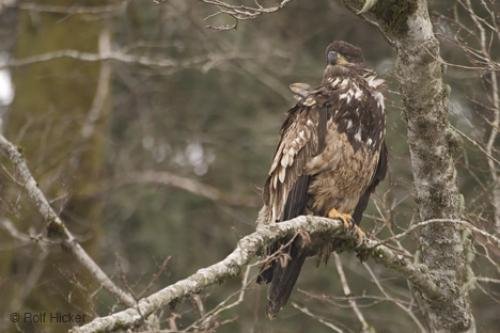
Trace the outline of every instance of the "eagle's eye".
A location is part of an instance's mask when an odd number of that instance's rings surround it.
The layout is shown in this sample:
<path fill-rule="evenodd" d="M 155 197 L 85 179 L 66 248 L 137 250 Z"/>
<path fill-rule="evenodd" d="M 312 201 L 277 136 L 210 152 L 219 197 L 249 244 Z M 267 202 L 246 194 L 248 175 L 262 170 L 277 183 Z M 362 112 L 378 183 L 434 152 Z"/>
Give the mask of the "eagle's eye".
<path fill-rule="evenodd" d="M 328 51 L 327 54 L 327 63 L 331 65 L 335 65 L 337 61 L 338 56 L 337 52 L 333 51 Z"/>

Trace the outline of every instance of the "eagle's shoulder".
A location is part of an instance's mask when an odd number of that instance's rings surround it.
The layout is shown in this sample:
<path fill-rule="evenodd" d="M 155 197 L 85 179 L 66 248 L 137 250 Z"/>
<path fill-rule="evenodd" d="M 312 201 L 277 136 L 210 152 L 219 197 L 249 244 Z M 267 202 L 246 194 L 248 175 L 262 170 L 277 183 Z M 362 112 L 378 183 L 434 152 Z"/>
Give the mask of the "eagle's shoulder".
<path fill-rule="evenodd" d="M 336 131 L 346 134 L 350 144 L 353 146 L 354 150 L 364 147 L 374 150 L 378 150 L 381 144 L 384 132 L 385 124 L 385 109 L 383 92 L 384 86 L 384 80 L 377 78 L 373 72 L 367 72 L 360 73 L 347 73 L 341 76 L 328 78 L 323 82 L 324 90 L 328 96 L 328 103 L 330 106 L 329 127 L 333 127 Z"/>

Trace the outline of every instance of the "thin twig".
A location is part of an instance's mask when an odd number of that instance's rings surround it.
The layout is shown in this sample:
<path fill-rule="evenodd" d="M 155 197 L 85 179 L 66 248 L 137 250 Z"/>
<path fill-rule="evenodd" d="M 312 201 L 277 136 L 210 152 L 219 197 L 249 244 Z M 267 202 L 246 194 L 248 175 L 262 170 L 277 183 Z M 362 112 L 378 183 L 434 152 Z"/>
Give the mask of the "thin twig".
<path fill-rule="evenodd" d="M 338 333 L 344 333 L 344 331 L 330 322 L 319 316 L 312 313 L 308 308 L 301 306 L 294 302 L 292 302 L 292 306 L 303 313 L 319 322 L 325 326 L 329 328 Z"/>
<path fill-rule="evenodd" d="M 118 185 L 140 183 L 147 183 L 158 184 L 178 188 L 206 198 L 216 202 L 221 202 L 230 205 L 238 206 L 257 207 L 257 198 L 253 196 L 245 196 L 237 194 L 228 194 L 212 186 L 200 182 L 194 179 L 174 174 L 167 171 L 161 171 L 148 170 L 144 171 L 131 172 L 120 178 L 119 176 Z"/>
<path fill-rule="evenodd" d="M 53 5 L 49 5 L 33 3 L 20 3 L 15 6 L 18 8 L 24 10 L 36 12 L 42 12 L 58 14 L 94 14 L 92 15 L 109 13 L 121 11 L 125 9 L 129 0 L 125 0 L 116 4 L 96 6 L 79 6 L 71 5 L 63 6 Z"/>
<path fill-rule="evenodd" d="M 348 298 L 348 302 L 353 311 L 360 322 L 362 326 L 362 332 L 370 332 L 372 329 L 370 325 L 367 322 L 363 314 L 360 310 L 355 299 L 351 298 L 351 291 L 345 275 L 342 263 L 340 256 L 336 253 L 333 254 L 337 271 L 339 275 L 344 294 Z"/>
<path fill-rule="evenodd" d="M 370 267 L 367 263 L 362 263 L 365 268 L 369 273 L 372 279 L 382 294 L 393 303 L 397 305 L 400 308 L 406 313 L 408 314 L 408 315 L 418 327 L 419 329 L 422 333 L 426 333 L 427 331 L 420 321 L 410 309 L 399 302 L 391 296 L 390 296 L 382 285 L 377 277 Z"/>
<path fill-rule="evenodd" d="M 414 224 L 403 232 L 387 238 L 378 242 L 376 242 L 375 246 L 378 246 L 382 244 L 385 244 L 390 241 L 402 238 L 414 232 L 419 229 L 431 224 L 446 223 L 454 223 L 459 224 L 483 236 L 487 239 L 498 248 L 500 248 L 500 238 L 474 226 L 474 225 L 467 221 L 455 219 L 431 219 Z"/>

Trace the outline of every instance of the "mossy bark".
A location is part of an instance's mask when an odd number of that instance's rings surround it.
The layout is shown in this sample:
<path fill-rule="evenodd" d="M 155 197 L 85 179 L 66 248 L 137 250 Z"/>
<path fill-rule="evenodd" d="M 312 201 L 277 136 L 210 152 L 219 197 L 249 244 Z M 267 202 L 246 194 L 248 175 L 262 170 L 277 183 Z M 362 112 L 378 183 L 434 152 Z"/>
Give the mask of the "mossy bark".
<path fill-rule="evenodd" d="M 421 219 L 426 220 L 435 218 L 460 219 L 463 213 L 463 198 L 456 184 L 456 172 L 449 139 L 449 100 L 447 90 L 444 84 L 440 54 L 439 43 L 434 34 L 426 0 L 379 0 L 368 14 L 379 23 L 384 34 L 394 48 L 397 54 L 396 71 L 404 106 L 404 115 L 407 121 L 407 133 L 417 202 Z M 429 225 L 423 228 L 419 238 L 420 242 L 419 260 L 430 269 L 434 281 L 447 296 L 443 299 L 432 300 L 422 295 L 422 309 L 427 315 L 430 332 L 467 332 L 474 331 L 469 295 L 467 287 L 470 276 L 470 236 L 459 224 L 445 223 Z"/>

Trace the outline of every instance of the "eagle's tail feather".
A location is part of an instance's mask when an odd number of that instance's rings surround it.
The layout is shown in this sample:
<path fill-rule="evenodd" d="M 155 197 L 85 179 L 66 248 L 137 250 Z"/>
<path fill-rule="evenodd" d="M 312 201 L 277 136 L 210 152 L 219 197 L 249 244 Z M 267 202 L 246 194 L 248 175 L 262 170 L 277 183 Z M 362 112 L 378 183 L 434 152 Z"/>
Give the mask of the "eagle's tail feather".
<path fill-rule="evenodd" d="M 274 318 L 281 309 L 287 302 L 290 296 L 306 258 L 306 254 L 301 247 L 301 246 L 297 240 L 293 242 L 290 253 L 291 257 L 286 266 L 282 267 L 279 262 L 274 262 L 271 268 L 271 278 L 269 290 L 267 307 L 266 311 L 269 318 Z"/>
<path fill-rule="evenodd" d="M 269 290 L 268 297 L 267 312 L 269 317 L 274 317 L 286 303 L 297 280 L 298 276 L 306 258 L 305 250 L 302 248 L 303 242 L 298 236 L 290 246 L 288 251 L 290 256 L 286 266 L 282 267 L 279 261 L 275 260 L 268 266 L 263 267 L 257 279 L 257 283 L 271 283 Z M 289 193 L 287 201 L 285 205 L 281 221 L 285 221 L 303 214 L 307 205 L 309 184 L 311 180 L 311 176 L 307 175 L 301 175 L 298 179 Z M 279 250 L 283 243 L 287 243 L 286 239 L 269 246 L 267 253 L 272 254 Z"/>
<path fill-rule="evenodd" d="M 267 284 L 271 282 L 273 277 L 273 273 L 275 264 L 277 264 L 276 262 L 272 262 L 269 264 L 261 266 L 261 270 L 257 278 L 257 283 L 260 284 Z M 278 245 L 280 244 L 275 243 L 268 248 L 267 251 L 268 254 L 272 254 L 276 252 L 278 249 Z"/>

